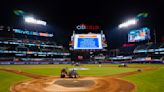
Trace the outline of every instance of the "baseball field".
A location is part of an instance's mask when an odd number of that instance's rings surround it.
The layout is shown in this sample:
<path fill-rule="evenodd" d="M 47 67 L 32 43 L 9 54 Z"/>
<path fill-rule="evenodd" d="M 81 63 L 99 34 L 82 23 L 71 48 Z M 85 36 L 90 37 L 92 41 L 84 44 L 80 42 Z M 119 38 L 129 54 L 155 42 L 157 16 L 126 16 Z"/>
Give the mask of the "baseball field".
<path fill-rule="evenodd" d="M 117 64 L 104 64 L 100 67 L 96 64 L 86 64 L 78 66 L 74 66 L 67 64 L 61 64 L 57 65 L 0 65 L 0 92 L 164 92 L 164 65 L 160 64 L 129 64 L 128 67 L 120 67 L 119 68 Z M 76 79 L 68 78 L 60 78 L 60 71 L 62 68 L 66 68 L 67 67 L 69 69 L 74 68 L 78 68 L 77 73 L 81 76 L 77 78 Z"/>

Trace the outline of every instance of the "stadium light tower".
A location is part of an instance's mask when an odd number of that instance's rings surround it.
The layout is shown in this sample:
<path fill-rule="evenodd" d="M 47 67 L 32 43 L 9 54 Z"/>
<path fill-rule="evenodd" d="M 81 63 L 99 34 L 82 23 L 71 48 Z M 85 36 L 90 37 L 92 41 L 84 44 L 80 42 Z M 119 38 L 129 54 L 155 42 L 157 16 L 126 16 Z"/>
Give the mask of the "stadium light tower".
<path fill-rule="evenodd" d="M 47 23 L 44 21 L 36 19 L 35 18 L 30 16 L 26 16 L 24 19 L 26 23 L 36 24 L 46 26 Z"/>
<path fill-rule="evenodd" d="M 118 28 L 126 28 L 132 25 L 136 25 L 138 21 L 138 19 L 134 18 L 135 19 L 131 19 L 119 25 Z"/>

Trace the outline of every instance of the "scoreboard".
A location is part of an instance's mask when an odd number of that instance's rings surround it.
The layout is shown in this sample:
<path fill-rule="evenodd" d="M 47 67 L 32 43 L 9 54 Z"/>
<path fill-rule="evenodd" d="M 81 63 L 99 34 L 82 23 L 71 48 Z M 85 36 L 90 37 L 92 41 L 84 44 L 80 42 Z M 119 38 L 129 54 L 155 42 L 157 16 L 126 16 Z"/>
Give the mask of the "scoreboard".
<path fill-rule="evenodd" d="M 82 50 L 89 49 L 102 49 L 102 39 L 101 34 L 76 34 L 74 37 L 74 44 L 73 42 L 74 46 L 73 48 L 76 49 L 84 49 Z"/>

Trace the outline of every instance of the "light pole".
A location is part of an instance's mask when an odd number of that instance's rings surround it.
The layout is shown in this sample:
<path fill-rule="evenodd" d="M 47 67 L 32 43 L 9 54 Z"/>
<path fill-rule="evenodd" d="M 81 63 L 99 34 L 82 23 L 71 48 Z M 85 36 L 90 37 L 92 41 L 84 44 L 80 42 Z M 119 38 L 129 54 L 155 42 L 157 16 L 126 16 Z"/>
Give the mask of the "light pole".
<path fill-rule="evenodd" d="M 138 24 L 139 19 L 137 18 L 131 18 L 133 19 L 128 19 L 128 20 L 118 25 L 118 30 L 124 29 L 128 28 L 129 30 L 129 27 L 133 26 Z M 125 38 L 127 37 L 124 37 L 128 35 L 126 34 L 125 36 L 125 33 L 121 35 Z M 123 40 L 124 41 L 125 43 L 125 40 Z M 127 32 L 127 31 L 126 30 L 126 32 Z M 126 41 L 126 42 L 127 42 L 128 41 Z"/>
<path fill-rule="evenodd" d="M 46 26 L 47 24 L 47 22 L 42 20 L 37 19 L 32 16 L 24 16 L 24 20 L 26 23 L 39 25 Z M 37 37 L 36 35 L 36 40 L 38 40 Z M 35 26 L 34 25 L 34 27 L 35 27 Z M 37 30 L 37 32 L 38 32 L 38 31 Z"/>
<path fill-rule="evenodd" d="M 157 40 L 156 42 L 156 30 L 154 28 L 154 42 L 156 45 Z"/>
<path fill-rule="evenodd" d="M 138 21 L 138 19 L 134 18 L 135 19 L 130 19 L 123 23 L 118 26 L 119 30 L 121 28 L 126 28 L 133 25 L 136 25 Z"/>
<path fill-rule="evenodd" d="M 47 24 L 48 23 L 42 20 L 35 19 L 35 18 L 31 16 L 27 16 L 25 17 L 24 18 L 25 22 L 27 23 L 40 25 L 46 26 Z"/>

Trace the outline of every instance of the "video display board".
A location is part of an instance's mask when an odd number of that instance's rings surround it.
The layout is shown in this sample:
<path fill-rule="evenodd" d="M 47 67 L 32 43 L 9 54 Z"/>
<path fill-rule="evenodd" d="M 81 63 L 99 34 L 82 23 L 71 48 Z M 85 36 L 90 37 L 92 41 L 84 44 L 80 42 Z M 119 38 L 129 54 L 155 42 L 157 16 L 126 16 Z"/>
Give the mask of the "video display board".
<path fill-rule="evenodd" d="M 150 29 L 146 27 L 143 28 L 135 30 L 131 30 L 128 34 L 128 42 L 138 42 L 146 40 L 149 40 L 150 38 Z"/>
<path fill-rule="evenodd" d="M 101 34 L 76 34 L 74 37 L 74 49 L 102 49 L 102 43 Z"/>

